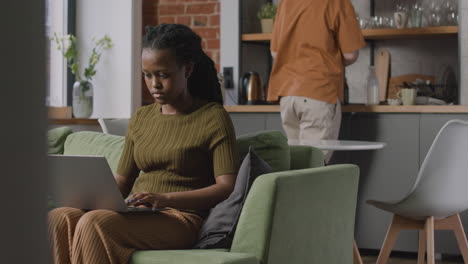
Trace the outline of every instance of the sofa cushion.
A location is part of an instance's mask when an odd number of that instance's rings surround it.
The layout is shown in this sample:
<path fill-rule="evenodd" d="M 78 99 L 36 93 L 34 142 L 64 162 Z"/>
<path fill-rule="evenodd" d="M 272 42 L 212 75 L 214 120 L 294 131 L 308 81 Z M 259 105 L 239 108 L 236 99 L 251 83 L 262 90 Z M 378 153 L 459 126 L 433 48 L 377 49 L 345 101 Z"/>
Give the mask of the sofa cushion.
<path fill-rule="evenodd" d="M 72 129 L 68 127 L 59 127 L 57 128 L 51 129 L 47 132 L 48 142 L 48 154 L 63 154 L 64 150 L 64 144 L 67 137 L 69 135 L 73 133 Z"/>
<path fill-rule="evenodd" d="M 101 132 L 81 131 L 72 134 L 68 136 L 65 142 L 65 146 L 64 155 L 93 155 L 104 156 L 107 160 L 113 173 L 116 171 L 120 157 L 123 150 L 124 145 L 125 137 L 100 133 Z"/>
<path fill-rule="evenodd" d="M 208 248 L 230 248 L 238 220 L 249 189 L 255 179 L 260 175 L 268 173 L 272 171 L 271 167 L 259 157 L 256 154 L 251 146 L 241 165 L 238 173 L 234 189 L 230 196 L 211 210 L 209 215 L 201 228 L 199 238 L 194 247 L 203 249 Z"/>
<path fill-rule="evenodd" d="M 248 153 L 250 145 L 254 148 L 259 157 L 268 163 L 272 168 L 273 172 L 279 171 L 290 170 L 290 151 L 289 146 L 287 142 L 287 138 L 279 131 L 262 131 L 254 133 L 242 135 L 237 137 L 237 143 L 241 160 Z"/>
<path fill-rule="evenodd" d="M 136 251 L 131 257 L 129 263 L 132 264 L 169 264 L 182 263 L 205 264 L 260 264 L 259 260 L 251 254 L 225 252 L 228 250 L 201 250 L 144 250 Z"/>

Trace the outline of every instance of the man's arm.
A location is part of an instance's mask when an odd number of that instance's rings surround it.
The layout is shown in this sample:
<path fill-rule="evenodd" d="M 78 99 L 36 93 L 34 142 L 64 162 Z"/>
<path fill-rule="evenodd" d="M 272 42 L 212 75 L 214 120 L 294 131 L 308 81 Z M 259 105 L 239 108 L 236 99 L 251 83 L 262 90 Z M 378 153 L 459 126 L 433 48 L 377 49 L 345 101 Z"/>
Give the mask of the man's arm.
<path fill-rule="evenodd" d="M 354 51 L 349 53 L 343 53 L 343 63 L 345 67 L 350 65 L 354 63 L 355 63 L 359 56 L 359 50 Z"/>

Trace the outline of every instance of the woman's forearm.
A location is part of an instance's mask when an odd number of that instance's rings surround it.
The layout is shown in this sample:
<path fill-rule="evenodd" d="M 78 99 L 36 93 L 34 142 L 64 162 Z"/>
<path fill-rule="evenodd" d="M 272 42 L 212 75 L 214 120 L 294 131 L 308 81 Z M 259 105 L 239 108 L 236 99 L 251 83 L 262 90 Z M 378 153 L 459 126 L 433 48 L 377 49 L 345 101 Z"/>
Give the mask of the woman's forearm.
<path fill-rule="evenodd" d="M 121 175 L 116 174 L 114 177 L 118 185 L 120 191 L 123 197 L 126 198 L 129 194 L 132 188 L 135 181 L 135 178 L 125 177 Z"/>

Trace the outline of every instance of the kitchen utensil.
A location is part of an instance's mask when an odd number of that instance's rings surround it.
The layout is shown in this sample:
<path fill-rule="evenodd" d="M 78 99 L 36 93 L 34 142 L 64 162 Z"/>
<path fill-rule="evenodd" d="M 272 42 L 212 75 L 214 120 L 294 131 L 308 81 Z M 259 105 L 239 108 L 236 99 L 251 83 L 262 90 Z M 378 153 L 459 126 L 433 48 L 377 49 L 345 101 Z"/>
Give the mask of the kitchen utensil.
<path fill-rule="evenodd" d="M 387 96 L 388 78 L 389 76 L 390 62 L 390 52 L 386 49 L 385 48 L 377 49 L 375 61 L 376 71 L 377 78 L 379 82 L 379 99 L 382 103 L 386 100 Z"/>
<path fill-rule="evenodd" d="M 455 73 L 452 67 L 448 65 L 444 65 L 440 67 L 440 68 L 436 76 L 435 85 L 435 98 L 443 100 L 447 102 L 458 103 L 458 84 Z"/>
<path fill-rule="evenodd" d="M 430 80 L 432 84 L 433 82 L 434 84 L 434 76 L 418 74 L 409 74 L 407 75 L 403 75 L 397 76 L 390 78 L 388 89 L 388 94 L 387 98 L 394 98 L 392 99 L 398 98 L 397 94 L 400 89 L 400 85 L 401 87 L 405 82 L 409 84 L 411 84 L 418 79 L 426 80 Z"/>
<path fill-rule="evenodd" d="M 241 77 L 239 91 L 239 104 L 265 104 L 265 92 L 263 86 L 262 80 L 259 74 L 255 71 L 251 71 L 246 73 Z"/>
<path fill-rule="evenodd" d="M 397 95 L 401 100 L 403 105 L 414 105 L 415 103 L 416 95 L 417 93 L 416 89 L 412 88 L 403 88 L 398 91 Z"/>

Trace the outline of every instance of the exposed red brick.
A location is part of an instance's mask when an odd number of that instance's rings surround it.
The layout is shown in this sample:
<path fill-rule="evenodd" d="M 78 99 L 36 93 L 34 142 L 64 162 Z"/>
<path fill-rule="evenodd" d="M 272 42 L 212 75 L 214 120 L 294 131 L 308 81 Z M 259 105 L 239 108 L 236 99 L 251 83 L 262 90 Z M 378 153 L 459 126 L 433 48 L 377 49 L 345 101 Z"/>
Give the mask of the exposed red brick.
<path fill-rule="evenodd" d="M 206 16 L 194 16 L 193 19 L 193 25 L 196 26 L 200 26 L 204 27 L 207 26 L 208 22 L 208 17 Z"/>
<path fill-rule="evenodd" d="M 183 4 L 176 4 L 174 5 L 160 5 L 159 8 L 159 15 L 171 15 L 184 14 L 185 9 L 185 5 Z"/>
<path fill-rule="evenodd" d="M 187 14 L 211 14 L 215 12 L 216 7 L 217 3 L 205 3 L 201 4 L 189 4 L 187 7 Z"/>
<path fill-rule="evenodd" d="M 209 55 L 212 60 L 213 60 L 215 64 L 218 64 L 219 62 L 219 51 L 209 51 L 210 55 Z"/>
<path fill-rule="evenodd" d="M 176 23 L 181 24 L 183 24 L 189 26 L 191 25 L 191 17 L 189 16 L 177 16 L 176 21 Z"/>
<path fill-rule="evenodd" d="M 195 28 L 193 29 L 201 38 L 206 39 L 213 39 L 218 38 L 219 32 L 219 28 Z"/>
<path fill-rule="evenodd" d="M 207 46 L 206 44 L 207 49 L 213 50 L 214 49 L 219 49 L 220 47 L 220 40 L 218 39 L 210 39 L 205 41 L 207 41 Z"/>
<path fill-rule="evenodd" d="M 204 39 L 203 38 L 201 42 L 202 46 L 202 49 L 205 50 L 207 49 L 207 41 Z"/>
<path fill-rule="evenodd" d="M 220 24 L 220 15 L 212 15 L 210 16 L 209 17 L 209 25 L 212 26 L 219 26 Z"/>
<path fill-rule="evenodd" d="M 171 24 L 175 23 L 175 18 L 170 16 L 165 16 L 163 17 L 159 17 L 158 22 L 159 24 L 166 23 Z"/>

